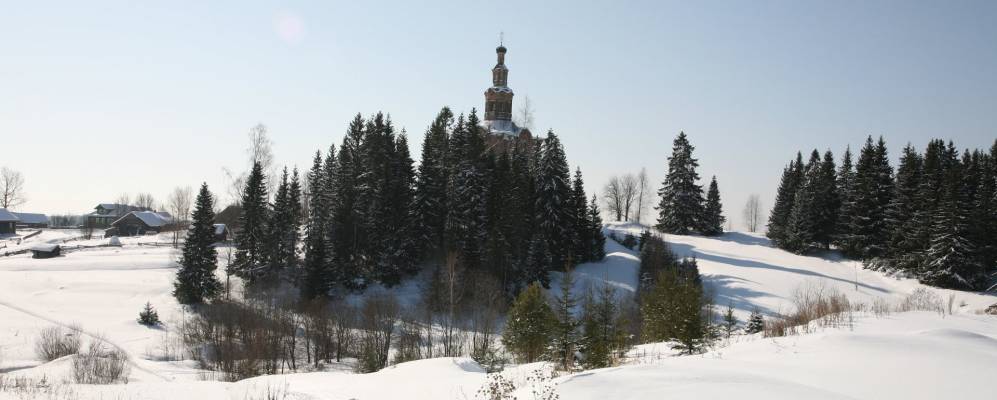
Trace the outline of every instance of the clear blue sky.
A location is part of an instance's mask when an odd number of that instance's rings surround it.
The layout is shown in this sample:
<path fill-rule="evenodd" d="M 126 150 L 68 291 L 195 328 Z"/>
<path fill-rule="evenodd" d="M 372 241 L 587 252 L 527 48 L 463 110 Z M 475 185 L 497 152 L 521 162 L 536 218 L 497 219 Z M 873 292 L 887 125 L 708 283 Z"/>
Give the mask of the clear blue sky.
<path fill-rule="evenodd" d="M 932 137 L 951 139 L 960 147 L 990 147 L 997 132 L 997 1 L 780 1 L 559 3 L 504 1 L 435 3 L 187 1 L 155 2 L 5 2 L 0 13 L 0 163 L 25 174 L 29 201 L 22 210 L 50 213 L 83 212 L 122 193 L 149 192 L 162 200 L 174 186 L 207 183 L 223 193 L 223 167 L 243 168 L 246 130 L 261 121 L 271 129 L 278 162 L 307 168 L 314 151 L 340 141 L 352 114 L 383 110 L 410 133 L 413 154 L 418 157 L 423 132 L 440 107 L 448 105 L 460 112 L 482 106 L 499 31 L 505 31 L 511 88 L 535 104 L 537 131 L 553 128 L 562 138 L 572 165 L 583 168 L 589 191 L 599 190 L 610 175 L 647 168 L 657 188 L 674 136 L 683 129 L 695 144 L 704 180 L 717 174 L 727 212 L 740 222 L 740 210 L 748 193 L 759 193 L 769 208 L 783 164 L 799 149 L 831 148 L 838 156 L 848 143 L 857 148 L 868 134 L 885 136 L 894 156 L 906 141 L 922 147 Z"/>

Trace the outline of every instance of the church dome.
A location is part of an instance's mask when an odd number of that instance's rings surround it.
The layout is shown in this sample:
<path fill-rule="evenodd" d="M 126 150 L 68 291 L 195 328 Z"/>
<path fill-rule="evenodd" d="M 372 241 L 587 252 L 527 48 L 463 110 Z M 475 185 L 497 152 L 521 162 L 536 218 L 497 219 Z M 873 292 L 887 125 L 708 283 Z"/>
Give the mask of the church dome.
<path fill-rule="evenodd" d="M 507 49 L 503 46 L 501 45 L 497 47 L 496 50 L 497 53 L 506 53 L 507 51 Z"/>

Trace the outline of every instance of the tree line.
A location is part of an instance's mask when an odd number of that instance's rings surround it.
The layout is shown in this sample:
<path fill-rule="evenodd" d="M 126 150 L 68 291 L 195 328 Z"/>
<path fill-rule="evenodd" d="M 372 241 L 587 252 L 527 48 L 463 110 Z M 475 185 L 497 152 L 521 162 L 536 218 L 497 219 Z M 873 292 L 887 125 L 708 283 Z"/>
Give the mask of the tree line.
<path fill-rule="evenodd" d="M 570 172 L 563 146 L 553 130 L 540 140 L 510 140 L 501 151 L 490 148 L 475 111 L 457 116 L 444 107 L 425 131 L 421 162 L 416 169 L 409 153 L 406 131 L 397 132 L 389 117 L 380 112 L 366 119 L 360 113 L 352 120 L 340 146 L 316 152 L 311 168 L 303 178 L 285 169 L 278 181 L 272 201 L 268 188 L 272 179 L 258 160 L 244 180 L 235 255 L 228 272 L 245 280 L 249 286 L 273 287 L 287 281 L 299 286 L 303 301 L 331 295 L 336 289 L 362 290 L 374 282 L 390 287 L 426 267 L 488 275 L 498 280 L 508 300 L 533 281 L 549 288 L 549 273 L 604 258 L 602 224 L 596 197 L 588 198 L 580 169 Z"/>
<path fill-rule="evenodd" d="M 822 155 L 814 149 L 806 163 L 800 153 L 785 167 L 768 224 L 768 236 L 779 247 L 799 253 L 836 247 L 849 257 L 865 260 L 869 268 L 901 272 L 931 285 L 968 290 L 988 289 L 997 275 L 997 152 L 997 141 L 988 152 L 979 149 L 959 151 L 951 141 L 931 140 L 922 154 L 910 143 L 902 150 L 896 170 L 890 165 L 886 144 L 881 136 L 877 142 L 869 136 L 854 165 L 851 150 L 847 148 L 838 167 L 831 150 Z"/>

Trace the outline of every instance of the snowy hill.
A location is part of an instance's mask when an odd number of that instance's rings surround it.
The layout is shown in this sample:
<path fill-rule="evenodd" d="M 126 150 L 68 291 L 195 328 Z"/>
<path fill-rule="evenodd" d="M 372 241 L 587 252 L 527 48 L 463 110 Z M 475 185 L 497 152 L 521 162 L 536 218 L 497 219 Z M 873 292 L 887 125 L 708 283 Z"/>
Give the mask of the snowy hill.
<path fill-rule="evenodd" d="M 163 330 L 145 328 L 134 321 L 144 302 L 153 301 L 166 321 L 175 320 L 179 308 L 170 295 L 175 256 L 173 248 L 138 244 L 158 238 L 123 239 L 123 246 L 80 250 L 55 259 L 36 260 L 27 255 L 0 257 L 0 371 L 8 376 L 46 377 L 55 382 L 63 381 L 68 367 L 64 358 L 46 364 L 34 358 L 33 342 L 39 330 L 52 325 L 78 323 L 86 334 L 102 334 L 132 357 L 133 367 L 129 385 L 93 386 L 67 385 L 56 398 L 172 399 L 177 398 L 231 399 L 260 398 L 264 391 L 280 391 L 289 399 L 473 399 L 487 378 L 482 368 L 468 358 L 442 358 L 398 364 L 373 374 L 357 375 L 347 372 L 319 372 L 260 377 L 232 383 L 197 380 L 200 372 L 192 362 L 166 361 L 156 356 L 165 345 Z M 942 298 L 954 295 L 955 315 L 921 312 L 895 313 L 886 316 L 858 315 L 849 327 L 820 330 L 814 334 L 767 339 L 756 336 L 738 336 L 731 343 L 699 356 L 674 357 L 651 351 L 652 357 L 635 357 L 622 366 L 559 377 L 555 382 L 562 399 L 742 398 L 887 399 L 985 398 L 993 376 L 997 376 L 997 318 L 977 313 L 997 301 L 997 297 L 975 293 L 930 289 Z M 771 315 L 792 310 L 793 291 L 802 285 L 823 285 L 846 294 L 851 301 L 870 304 L 877 299 L 898 302 L 923 284 L 857 268 L 856 263 L 828 255 L 824 257 L 797 256 L 769 246 L 764 237 L 743 233 L 729 233 L 716 238 L 665 235 L 678 254 L 697 257 L 705 284 L 713 290 L 718 306 L 733 302 L 742 321 L 754 306 Z M 635 291 L 639 260 L 635 253 L 608 239 L 606 261 L 581 265 L 575 271 L 577 291 L 607 281 L 621 291 Z M 509 367 L 503 374 L 521 388 L 519 399 L 530 399 L 527 378 L 540 364 Z M 640 226 L 610 223 L 609 230 L 639 234 Z M 415 285 L 406 282 L 401 289 L 408 296 Z M 635 353 L 659 347 L 652 344 L 636 349 Z M 16 398 L 15 394 L 0 391 L 0 398 Z"/>

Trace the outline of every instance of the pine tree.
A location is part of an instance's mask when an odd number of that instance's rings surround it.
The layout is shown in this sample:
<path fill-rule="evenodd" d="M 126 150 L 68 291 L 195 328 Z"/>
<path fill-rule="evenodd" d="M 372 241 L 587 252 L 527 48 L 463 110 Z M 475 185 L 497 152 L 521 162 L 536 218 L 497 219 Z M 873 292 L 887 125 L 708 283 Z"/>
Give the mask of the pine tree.
<path fill-rule="evenodd" d="M 802 154 L 798 153 L 795 161 L 791 161 L 788 167 L 784 169 L 773 208 L 770 214 L 768 225 L 767 235 L 776 245 L 780 245 L 786 238 L 789 220 L 795 201 L 795 196 L 800 185 L 803 179 L 803 173 Z"/>
<path fill-rule="evenodd" d="M 723 226 L 726 221 L 723 213 L 717 181 L 713 175 L 707 194 L 706 204 L 704 210 L 704 214 L 701 218 L 702 224 L 700 230 L 704 235 L 711 236 L 719 235 L 723 233 Z"/>
<path fill-rule="evenodd" d="M 266 187 L 261 165 L 257 161 L 253 167 L 246 183 L 242 198 L 242 213 L 239 220 L 242 231 L 236 238 L 237 248 L 233 265 L 235 275 L 247 280 L 251 284 L 256 283 L 266 271 L 266 263 L 268 259 L 267 238 L 268 212 Z"/>
<path fill-rule="evenodd" d="M 305 257 L 303 267 L 304 271 L 300 285 L 302 301 L 307 301 L 327 293 L 330 288 L 329 284 L 332 280 L 329 269 L 331 256 L 327 251 L 331 249 L 326 240 L 326 231 L 328 212 L 328 205 L 323 198 L 326 189 L 325 184 L 326 177 L 322 162 L 321 152 L 316 151 L 312 167 L 307 177 L 310 190 L 308 194 L 310 207 L 306 227 L 306 234 L 304 242 L 304 251 Z"/>
<path fill-rule="evenodd" d="M 579 342 L 579 321 L 575 318 L 573 311 L 577 304 L 577 300 L 572 292 L 575 282 L 570 269 L 565 269 L 560 284 L 560 294 L 554 298 L 554 309 L 556 321 L 553 325 L 552 338 L 552 360 L 559 363 L 562 369 L 567 371 L 574 368 L 574 355 Z"/>
<path fill-rule="evenodd" d="M 534 282 L 521 292 L 511 307 L 507 319 L 507 324 L 502 336 L 502 342 L 505 348 L 517 356 L 522 362 L 529 363 L 541 360 L 551 342 L 551 332 L 556 320 L 554 313 L 545 300 L 540 286 Z"/>
<path fill-rule="evenodd" d="M 723 328 L 726 338 L 729 339 L 736 330 L 739 321 L 734 313 L 734 309 L 733 302 L 730 302 L 726 308 L 723 317 Z"/>
<path fill-rule="evenodd" d="M 184 243 L 179 263 L 179 268 L 174 286 L 173 296 L 182 304 L 196 304 L 215 297 L 222 289 L 221 283 L 214 274 L 217 264 L 217 254 L 213 245 L 215 241 L 214 232 L 214 216 L 212 196 L 206 184 L 202 185 L 196 200 L 195 209 L 192 215 L 192 224 Z"/>
<path fill-rule="evenodd" d="M 643 318 L 643 341 L 664 341 L 673 340 L 677 342 L 675 347 L 685 354 L 692 354 L 698 351 L 704 343 L 706 337 L 705 324 L 702 313 L 702 290 L 697 280 L 691 279 L 681 270 L 665 270 L 660 273 L 653 287 L 645 294 L 641 296 L 641 311 Z"/>
<path fill-rule="evenodd" d="M 570 206 L 571 193 L 569 172 L 563 147 L 555 133 L 551 129 L 543 143 L 541 155 L 537 168 L 537 176 L 536 217 L 535 222 L 538 227 L 539 239 L 543 241 L 550 257 L 550 264 L 546 265 L 547 270 L 559 269 L 571 262 L 574 218 L 572 218 Z"/>
<path fill-rule="evenodd" d="M 699 178 L 697 171 L 698 161 L 692 155 L 694 148 L 689 142 L 683 131 L 678 136 L 674 141 L 672 154 L 668 159 L 668 171 L 661 188 L 658 193 L 662 198 L 658 206 L 659 216 L 656 228 L 666 233 L 679 234 L 686 234 L 697 229 L 701 224 L 699 218 L 702 214 L 704 200 L 701 187 L 696 183 Z"/>
<path fill-rule="evenodd" d="M 605 237 L 602 231 L 602 225 L 601 212 L 598 206 L 597 198 L 594 194 L 588 206 L 588 214 L 589 232 L 588 236 L 589 242 L 588 250 L 589 254 L 589 260 L 594 261 L 602 261 L 605 257 Z"/>

